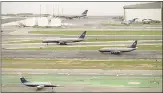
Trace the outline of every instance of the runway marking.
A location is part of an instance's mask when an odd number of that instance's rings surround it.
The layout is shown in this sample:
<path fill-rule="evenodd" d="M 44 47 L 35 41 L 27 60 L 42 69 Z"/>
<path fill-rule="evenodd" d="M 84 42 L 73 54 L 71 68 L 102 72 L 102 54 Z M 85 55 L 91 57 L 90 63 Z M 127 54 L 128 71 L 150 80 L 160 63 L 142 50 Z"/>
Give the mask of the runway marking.
<path fill-rule="evenodd" d="M 140 82 L 128 82 L 128 84 L 140 84 Z"/>
<path fill-rule="evenodd" d="M 125 74 L 116 74 L 119 75 L 127 75 Z"/>
<path fill-rule="evenodd" d="M 141 74 L 144 75 L 153 75 L 151 74 Z"/>
<path fill-rule="evenodd" d="M 47 73 L 27 73 L 30 74 L 49 74 Z"/>

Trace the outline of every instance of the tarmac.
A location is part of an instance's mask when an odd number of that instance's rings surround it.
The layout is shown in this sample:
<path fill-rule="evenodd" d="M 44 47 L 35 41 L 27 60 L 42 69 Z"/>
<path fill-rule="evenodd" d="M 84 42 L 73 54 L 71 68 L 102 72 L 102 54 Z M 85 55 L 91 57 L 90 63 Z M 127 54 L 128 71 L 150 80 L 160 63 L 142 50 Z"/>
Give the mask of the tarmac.
<path fill-rule="evenodd" d="M 55 50 L 55 47 L 54 50 L 49 50 L 49 51 L 47 50 L 43 51 L 45 50 L 40 51 L 28 50 L 24 51 L 26 50 L 6 50 L 2 51 L 2 58 L 6 57 L 15 58 L 58 58 L 75 59 L 161 59 L 162 57 L 162 52 L 160 51 L 150 51 L 137 50 L 130 52 L 123 53 L 120 55 L 115 55 L 108 53 L 101 53 L 97 50 L 75 50 L 67 51 L 69 50 L 64 50 L 58 51 L 60 50 Z"/>
<path fill-rule="evenodd" d="M 139 75 L 144 81 L 142 82 L 148 82 L 148 77 L 155 77 L 157 76 L 162 77 L 162 70 L 124 70 L 126 71 L 118 70 L 103 70 L 95 69 L 97 70 L 87 69 L 32 69 L 22 69 L 2 68 L 2 77 L 6 77 L 10 80 L 2 81 L 7 83 L 2 83 L 2 92 L 36 92 L 36 88 L 30 88 L 23 85 L 19 83 L 21 82 L 11 83 L 19 80 L 19 77 L 12 81 L 12 77 L 16 77 L 19 72 L 24 73 L 27 75 L 44 77 L 45 76 L 54 75 L 58 76 L 59 75 L 77 75 L 79 78 L 86 79 L 82 76 L 93 77 L 90 75 L 112 75 L 117 76 L 117 74 L 121 76 L 126 76 L 130 79 L 137 75 Z M 3 48 L 11 47 L 16 46 L 23 46 L 20 44 L 18 45 L 14 44 L 12 45 L 4 43 L 13 40 L 21 40 L 32 39 L 30 40 L 36 39 L 43 40 L 41 39 L 60 37 L 78 37 L 78 35 L 71 35 L 67 36 L 59 35 L 32 35 L 28 33 L 28 31 L 39 30 L 57 30 L 61 29 L 68 30 L 84 30 L 88 29 L 95 30 L 112 30 L 116 31 L 125 30 L 145 31 L 149 30 L 162 31 L 162 27 L 153 25 L 151 26 L 141 25 L 143 26 L 104 26 L 99 23 L 109 23 L 110 17 L 109 20 L 106 16 L 106 18 L 94 18 L 69 20 L 65 20 L 64 23 L 70 23 L 75 25 L 68 26 L 55 28 L 54 27 L 50 28 L 35 28 L 29 27 L 25 28 L 21 28 L 14 26 L 2 26 L 2 42 Z M 48 58 L 83 59 L 95 59 L 99 60 L 120 59 L 162 59 L 162 51 L 153 51 L 137 50 L 119 55 L 113 55 L 109 53 L 104 54 L 94 50 L 79 50 L 67 51 L 63 50 L 61 51 L 57 50 L 45 51 L 37 51 L 5 50 L 3 49 L 1 52 L 2 54 L 2 58 L 6 57 L 9 58 Z M 88 83 L 88 82 L 81 83 L 76 83 L 74 78 L 70 78 L 71 82 L 70 81 L 62 87 L 55 88 L 55 92 L 162 92 L 162 85 L 159 87 L 149 87 L 152 84 L 148 84 L 149 86 L 143 87 L 138 87 L 125 86 L 121 86 L 121 84 L 117 86 L 112 85 L 108 86 L 90 86 L 93 82 Z M 159 44 L 163 41 L 153 41 L 152 40 L 161 40 L 163 35 L 156 35 L 158 36 L 150 35 L 108 35 L 87 35 L 86 39 L 128 39 L 132 40 L 141 39 L 150 39 L 151 41 L 141 41 L 140 44 Z M 86 43 L 82 42 L 76 44 L 83 45 L 89 45 L 106 44 L 102 42 L 98 43 Z M 45 88 L 39 92 L 52 92 L 51 88 Z M 131 42 L 124 43 L 125 41 L 118 44 L 122 45 L 123 44 L 128 46 Z M 56 83 L 59 79 L 63 82 L 68 79 L 61 80 L 60 78 L 55 81 L 51 81 Z M 113 45 L 118 43 L 112 42 L 108 43 L 107 44 Z M 116 77 L 116 80 L 122 80 L 124 79 Z M 35 44 L 39 46 L 43 44 Z M 69 46 L 76 46 L 73 44 Z M 101 84 L 99 81 L 97 85 Z M 26 45 L 32 46 L 27 44 Z M 9 22 L 7 18 L 6 24 L 7 20 Z"/>
<path fill-rule="evenodd" d="M 133 88 L 117 87 L 102 87 L 104 86 L 98 87 L 100 86 L 96 87 L 92 87 L 83 85 L 72 85 L 74 86 L 69 85 L 71 86 L 59 87 L 55 88 L 53 91 L 54 92 L 160 92 L 160 93 L 162 92 L 162 88 Z M 26 92 L 24 91 L 29 92 L 50 92 L 52 93 L 52 90 L 51 88 L 45 88 L 39 91 L 36 90 L 36 88 L 30 88 L 19 84 L 17 85 L 12 85 L 14 86 L 9 85 L 2 87 L 2 92 Z"/>
<path fill-rule="evenodd" d="M 29 48 L 40 48 L 55 47 L 53 48 L 58 47 L 88 47 L 101 46 L 105 47 L 112 46 L 120 47 L 124 46 L 122 47 L 127 47 L 131 45 L 134 41 L 132 40 L 133 41 L 129 40 L 131 41 L 107 41 L 99 42 L 101 41 L 97 42 L 86 42 L 70 43 L 66 43 L 69 45 L 60 45 L 56 43 L 49 43 L 47 46 L 47 43 L 42 43 L 40 40 L 40 43 L 21 43 L 15 43 L 17 42 L 19 42 L 19 41 L 16 41 L 14 44 L 14 40 L 13 42 L 12 40 L 13 43 L 7 42 L 7 40 L 5 44 L 5 41 L 3 45 L 2 43 L 2 48 L 5 49 L 14 49 Z M 144 45 L 156 45 L 154 46 L 162 45 L 161 43 L 163 42 L 160 40 L 153 40 L 155 41 L 149 40 L 145 40 L 147 41 L 143 40 L 145 41 L 138 40 L 138 44 L 139 46 Z M 20 42 L 22 41 L 26 41 L 24 40 L 20 40 L 21 41 Z"/>
<path fill-rule="evenodd" d="M 9 69 L 5 68 L 7 69 L 2 69 L 2 81 L 3 79 L 2 90 L 4 92 L 22 92 L 26 91 L 31 92 L 35 92 L 37 88 L 33 88 L 27 87 L 20 83 L 19 79 L 15 79 L 20 77 L 16 75 L 22 73 L 23 76 L 27 77 L 28 80 L 32 81 L 41 80 L 41 82 L 46 81 L 48 81 L 47 80 L 53 84 L 60 86 L 61 87 L 57 87 L 53 90 L 56 92 L 123 92 L 161 92 L 162 87 L 161 78 L 162 73 L 161 70 L 151 70 L 153 71 L 147 70 L 102 70 L 98 69 L 94 70 L 89 69 L 85 70 L 81 69 L 43 69 L 45 70 L 39 69 L 34 69 L 36 70 L 30 69 Z M 52 88 L 45 88 L 39 91 L 43 92 L 52 92 Z M 37 77 L 43 77 L 41 78 L 37 79 L 39 78 Z M 151 81 L 155 82 L 157 83 L 151 83 L 153 82 Z M 111 83 L 106 83 L 106 82 L 110 82 Z M 10 88 L 10 90 L 7 89 Z"/>

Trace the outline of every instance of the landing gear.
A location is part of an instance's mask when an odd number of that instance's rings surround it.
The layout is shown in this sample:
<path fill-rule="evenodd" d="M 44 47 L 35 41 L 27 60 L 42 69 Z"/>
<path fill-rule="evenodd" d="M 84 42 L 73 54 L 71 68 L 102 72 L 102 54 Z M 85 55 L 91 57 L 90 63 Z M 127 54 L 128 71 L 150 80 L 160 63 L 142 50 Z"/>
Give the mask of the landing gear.
<path fill-rule="evenodd" d="M 53 86 L 52 88 L 52 92 L 56 92 L 53 90 Z"/>
<path fill-rule="evenodd" d="M 58 43 L 61 45 L 68 45 L 64 42 L 62 43 Z"/>
<path fill-rule="evenodd" d="M 120 52 L 111 52 L 111 54 L 121 55 L 120 54 Z"/>
<path fill-rule="evenodd" d="M 48 46 L 48 43 L 47 44 Z"/>

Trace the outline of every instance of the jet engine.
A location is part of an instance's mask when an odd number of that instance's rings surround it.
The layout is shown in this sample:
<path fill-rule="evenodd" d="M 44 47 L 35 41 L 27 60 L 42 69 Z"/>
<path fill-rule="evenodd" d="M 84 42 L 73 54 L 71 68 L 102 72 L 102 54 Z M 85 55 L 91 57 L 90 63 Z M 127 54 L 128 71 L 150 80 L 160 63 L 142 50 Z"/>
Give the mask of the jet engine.
<path fill-rule="evenodd" d="M 68 45 L 64 42 L 62 41 L 58 43 L 61 45 Z"/>
<path fill-rule="evenodd" d="M 37 86 L 37 89 L 41 89 L 45 86 L 44 85 L 41 85 Z"/>
<path fill-rule="evenodd" d="M 120 51 L 113 51 L 115 52 L 111 52 L 111 54 L 120 54 Z"/>

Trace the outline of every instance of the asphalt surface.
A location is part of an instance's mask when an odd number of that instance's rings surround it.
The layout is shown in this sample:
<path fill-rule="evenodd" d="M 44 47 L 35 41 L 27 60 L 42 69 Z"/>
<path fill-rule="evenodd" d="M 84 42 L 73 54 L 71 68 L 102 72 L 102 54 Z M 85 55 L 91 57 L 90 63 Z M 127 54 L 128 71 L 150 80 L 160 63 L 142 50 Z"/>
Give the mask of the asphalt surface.
<path fill-rule="evenodd" d="M 32 35 L 28 34 L 28 31 L 39 30 L 44 30 L 49 29 L 47 30 L 62 29 L 68 30 L 74 29 L 79 30 L 83 29 L 83 32 L 85 29 L 100 30 L 136 30 L 154 30 L 159 31 L 163 30 L 161 26 L 144 26 L 146 25 L 138 26 L 104 26 L 100 24 L 103 23 L 109 23 L 110 18 L 90 18 L 86 19 L 82 19 L 68 20 L 63 21 L 66 23 L 70 23 L 73 25 L 71 26 L 65 26 L 65 28 L 33 28 L 29 27 L 25 28 L 20 28 L 13 26 L 8 26 L 2 27 L 2 44 L 4 44 L 3 42 L 5 41 L 19 39 L 19 40 L 30 39 L 40 39 L 40 40 L 48 38 L 61 37 L 78 37 L 79 35 L 70 36 L 56 35 Z M 103 54 L 97 51 L 86 51 L 88 50 L 83 51 L 79 50 L 69 51 L 60 51 L 53 49 L 55 50 L 47 51 L 30 51 L 6 50 L 2 50 L 2 59 L 3 57 L 16 58 L 62 58 L 75 59 L 79 58 L 84 59 L 105 59 L 103 60 L 112 59 L 162 59 L 162 52 L 160 51 L 143 51 L 137 50 L 119 55 L 113 55 L 109 53 Z M 94 70 L 90 69 L 90 70 L 73 69 L 66 70 L 68 69 L 45 69 L 39 70 L 41 69 L 2 69 L 2 75 L 7 74 L 11 75 L 15 75 L 19 72 L 24 73 L 37 75 L 42 74 L 63 74 L 86 75 L 118 75 L 116 74 L 123 75 L 151 75 L 149 76 L 158 75 L 162 75 L 162 71 L 150 70 L 124 70 L 126 71 L 118 70 Z M 68 84 L 68 86 L 60 87 L 55 89 L 56 92 L 68 92 L 66 91 L 73 92 L 105 92 L 152 92 L 162 92 L 162 88 L 142 88 L 120 87 L 92 87 L 84 85 L 79 84 L 81 85 L 75 84 L 77 85 Z M 116 35 L 110 36 L 112 35 L 98 36 L 89 36 L 87 35 L 86 39 L 129 39 L 133 40 L 138 39 L 151 39 L 155 40 L 157 39 L 161 40 L 163 36 L 153 36 L 149 35 L 143 36 L 135 36 L 127 35 L 129 36 Z M 3 85 L 2 87 L 2 91 L 5 92 L 35 92 L 36 90 L 37 89 L 33 88 L 26 87 L 20 84 L 14 85 L 11 84 L 7 85 Z M 46 88 L 42 90 L 40 91 L 42 92 L 52 92 L 51 88 Z M 15 20 L 17 19 L 15 19 L 6 19 L 8 20 L 3 20 L 2 24 L 3 23 L 9 22 Z M 154 42 L 147 42 L 144 44 L 154 44 Z M 130 43 L 122 43 L 125 44 L 129 44 L 130 46 Z M 85 43 L 80 43 L 83 44 L 88 45 Z M 160 40 L 159 42 L 156 43 L 160 43 Z"/>
<path fill-rule="evenodd" d="M 14 17 L 16 18 L 11 18 L 1 19 L 1 24 L 12 22 L 18 21 L 26 19 L 27 18 L 20 18 L 16 17 L 18 18 Z"/>
<path fill-rule="evenodd" d="M 86 42 L 70 43 L 66 43 L 69 45 L 60 45 L 56 43 L 49 43 L 48 45 L 45 43 L 39 42 L 41 43 L 8 43 L 7 40 L 5 44 L 5 41 L 3 45 L 2 43 L 2 48 L 5 49 L 12 49 L 27 48 L 38 48 L 42 47 L 40 48 L 53 47 L 80 47 L 93 46 L 91 47 L 96 46 L 105 46 L 103 47 L 108 46 L 116 46 L 120 47 L 122 46 L 127 47 L 131 45 L 133 45 L 131 44 L 135 41 L 109 41 L 105 42 L 107 41 L 99 42 Z M 138 41 L 138 45 L 154 45 L 158 46 L 156 45 L 161 45 L 162 41 L 160 40 L 156 41 L 149 40 L 145 41 Z"/>
<path fill-rule="evenodd" d="M 60 51 L 53 49 L 55 50 L 47 51 L 32 51 L 26 50 L 28 51 L 18 50 L 20 51 L 12 50 L 3 50 L 2 53 L 2 57 L 19 58 L 59 58 L 74 59 L 78 58 L 79 59 L 161 59 L 162 57 L 162 52 L 160 51 L 145 51 L 137 50 L 130 52 L 123 53 L 120 55 L 115 55 L 108 53 L 101 53 L 97 50 L 98 51 L 92 50 L 93 51 L 89 50 L 73 50 L 69 51 L 67 50 L 63 51 L 65 50 Z"/>
<path fill-rule="evenodd" d="M 74 86 L 69 85 L 71 86 L 58 87 L 53 90 L 55 92 L 160 92 L 160 93 L 162 92 L 162 88 L 131 88 L 115 87 L 93 87 L 82 85 L 72 85 Z M 13 86 L 11 85 L 6 86 L 2 87 L 2 92 L 39 92 L 35 89 L 37 88 L 31 88 L 24 86 L 20 84 L 16 86 L 14 84 Z M 39 91 L 40 92 L 52 92 L 52 89 L 50 88 L 45 88 Z"/>

